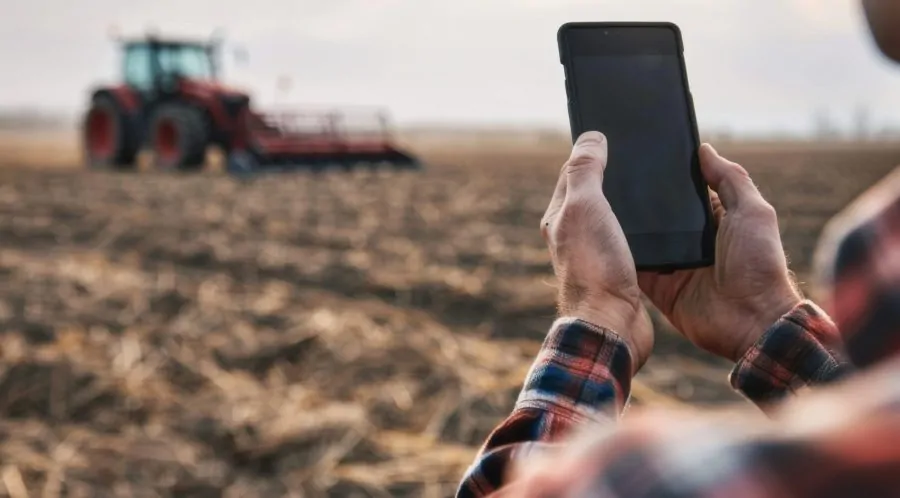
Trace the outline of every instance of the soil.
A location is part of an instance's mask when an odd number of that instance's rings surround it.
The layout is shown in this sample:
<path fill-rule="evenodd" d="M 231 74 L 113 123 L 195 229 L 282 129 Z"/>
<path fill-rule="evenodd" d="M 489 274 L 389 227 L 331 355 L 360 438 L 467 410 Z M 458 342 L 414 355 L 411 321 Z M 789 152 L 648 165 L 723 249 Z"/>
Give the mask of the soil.
<path fill-rule="evenodd" d="M 554 281 L 538 226 L 566 151 L 556 143 L 519 150 L 504 147 L 430 148 L 422 151 L 428 165 L 423 172 L 368 171 L 283 174 L 238 181 L 219 174 L 105 173 L 73 168 L 0 167 L 0 455 L 0 485 L 14 498 L 25 496 L 449 496 L 486 435 L 509 412 L 533 356 L 554 316 Z M 900 162 L 900 146 L 824 145 L 729 147 L 722 151 L 745 165 L 779 213 L 786 249 L 800 280 L 807 280 L 813 250 L 825 221 Z M 742 401 L 727 387 L 728 364 L 696 350 L 660 321 L 656 354 L 635 382 L 634 404 L 711 406 Z"/>

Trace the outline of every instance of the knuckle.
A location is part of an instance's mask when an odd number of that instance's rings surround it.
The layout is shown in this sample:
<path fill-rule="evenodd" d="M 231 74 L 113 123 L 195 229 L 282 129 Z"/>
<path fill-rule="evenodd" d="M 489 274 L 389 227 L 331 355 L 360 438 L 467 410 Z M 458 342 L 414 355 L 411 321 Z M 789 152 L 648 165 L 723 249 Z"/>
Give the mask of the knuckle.
<path fill-rule="evenodd" d="M 769 222 L 777 222 L 777 213 L 774 207 L 768 202 L 762 199 L 760 201 L 752 204 L 749 208 L 750 214 L 761 220 Z"/>
<path fill-rule="evenodd" d="M 758 211 L 762 215 L 774 217 L 776 216 L 776 211 L 773 205 L 763 199 L 761 199 L 757 206 Z"/>
<path fill-rule="evenodd" d="M 769 203 L 764 201 L 762 208 L 762 215 L 767 219 L 776 223 L 778 218 L 776 209 Z"/>
<path fill-rule="evenodd" d="M 566 163 L 565 168 L 568 172 L 576 171 L 600 166 L 600 161 L 601 159 L 598 154 L 588 149 L 580 149 L 575 151 Z"/>
<path fill-rule="evenodd" d="M 735 184 L 746 183 L 753 183 L 750 176 L 746 169 L 744 169 L 741 165 L 737 164 L 733 164 L 728 173 L 728 180 Z"/>
<path fill-rule="evenodd" d="M 566 219 L 576 219 L 582 217 L 590 207 L 590 204 L 584 196 L 578 196 L 572 195 L 567 198 L 561 213 L 561 218 Z"/>
<path fill-rule="evenodd" d="M 734 174 L 739 175 L 743 177 L 749 178 L 750 176 L 748 172 L 741 164 L 732 162 L 733 163 L 729 163 L 732 165 L 732 170 Z"/>
<path fill-rule="evenodd" d="M 550 242 L 550 221 L 545 219 L 541 221 L 540 228 L 540 232 L 542 237 L 546 242 Z"/>

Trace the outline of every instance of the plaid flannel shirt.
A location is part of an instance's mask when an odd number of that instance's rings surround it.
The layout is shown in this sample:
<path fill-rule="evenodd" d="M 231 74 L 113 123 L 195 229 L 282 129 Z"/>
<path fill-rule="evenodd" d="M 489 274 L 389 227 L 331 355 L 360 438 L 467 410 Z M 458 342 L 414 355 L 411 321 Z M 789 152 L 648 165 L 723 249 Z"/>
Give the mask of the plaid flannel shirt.
<path fill-rule="evenodd" d="M 555 322 L 531 370 L 512 414 L 493 431 L 458 489 L 458 497 L 498 496 L 655 497 L 900 497 L 900 362 L 891 359 L 900 355 L 900 199 L 896 198 L 899 187 L 872 215 L 857 223 L 841 237 L 830 274 L 832 291 L 830 305 L 835 322 L 812 302 L 805 301 L 774 324 L 735 366 L 729 378 L 733 387 L 771 415 L 771 419 L 750 418 L 730 412 L 726 415 L 651 411 L 616 425 L 630 394 L 632 359 L 624 342 L 612 331 L 566 317 Z M 799 391 L 818 386 L 816 392 L 792 400 Z M 529 471 L 517 475 L 514 470 L 530 463 Z"/>

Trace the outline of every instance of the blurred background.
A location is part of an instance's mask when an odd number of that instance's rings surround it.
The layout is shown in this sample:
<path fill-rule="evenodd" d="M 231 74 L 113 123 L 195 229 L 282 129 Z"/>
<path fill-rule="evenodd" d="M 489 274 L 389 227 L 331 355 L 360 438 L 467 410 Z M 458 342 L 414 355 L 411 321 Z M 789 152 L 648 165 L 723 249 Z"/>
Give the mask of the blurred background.
<path fill-rule="evenodd" d="M 900 163 L 900 72 L 877 53 L 855 0 L 630 0 L 475 0 L 191 1 L 35 0 L 4 5 L 0 25 L 0 64 L 5 67 L 0 119 L 0 494 L 13 497 L 100 496 L 449 496 L 488 432 L 508 413 L 554 313 L 555 282 L 537 227 L 570 144 L 556 29 L 565 21 L 673 21 L 681 26 L 701 134 L 746 167 L 779 212 L 785 246 L 802 285 L 809 292 L 811 258 L 825 222 Z M 87 169 L 80 133 L 94 87 L 121 82 L 121 49 L 112 39 L 150 33 L 199 39 L 221 36 L 222 81 L 247 92 L 261 111 L 376 107 L 390 116 L 391 143 L 420 159 L 424 169 L 354 168 L 267 175 L 238 180 L 224 174 L 221 154 L 209 150 L 202 170 L 188 175 L 158 170 L 143 150 L 133 171 Z M 659 320 L 656 353 L 633 386 L 635 405 L 710 406 L 742 402 L 727 386 L 728 365 L 695 350 Z"/>

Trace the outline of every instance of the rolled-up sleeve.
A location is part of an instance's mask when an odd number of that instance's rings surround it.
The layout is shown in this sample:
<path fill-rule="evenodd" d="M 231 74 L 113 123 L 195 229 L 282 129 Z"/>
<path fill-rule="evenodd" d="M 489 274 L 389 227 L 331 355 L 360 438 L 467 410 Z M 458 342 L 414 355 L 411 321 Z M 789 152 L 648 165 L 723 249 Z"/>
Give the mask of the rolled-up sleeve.
<path fill-rule="evenodd" d="M 624 408 L 630 393 L 633 362 L 627 346 L 617 334 L 610 330 L 574 318 L 560 318 L 554 323 L 530 372 L 511 415 L 492 432 L 460 485 L 457 496 L 464 497 L 486 496 L 502 486 L 511 462 L 539 451 L 568 434 L 571 428 L 584 422 L 615 422 Z"/>
<path fill-rule="evenodd" d="M 738 362 L 731 373 L 730 380 L 732 387 L 764 410 L 776 403 L 806 388 L 835 381 L 844 377 L 851 369 L 840 348 L 840 336 L 833 322 L 820 308 L 810 301 L 804 301 L 778 320 Z"/>

